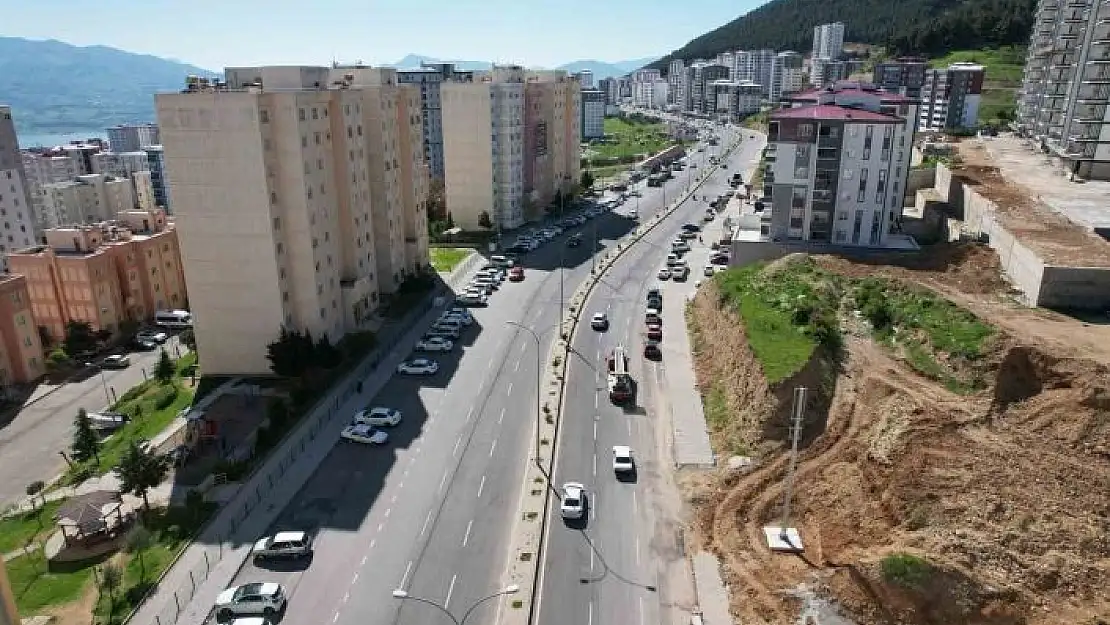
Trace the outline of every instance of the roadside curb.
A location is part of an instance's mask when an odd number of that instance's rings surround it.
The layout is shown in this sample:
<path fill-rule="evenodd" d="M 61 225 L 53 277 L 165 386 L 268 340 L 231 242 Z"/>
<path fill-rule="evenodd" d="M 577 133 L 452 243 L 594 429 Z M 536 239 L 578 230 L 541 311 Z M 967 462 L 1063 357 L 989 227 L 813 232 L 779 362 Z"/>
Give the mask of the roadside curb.
<path fill-rule="evenodd" d="M 511 599 L 511 609 L 500 613 L 496 625 L 525 625 L 534 621 L 538 604 L 537 591 L 541 586 L 546 531 L 552 499 L 550 478 L 554 470 L 559 427 L 564 411 L 567 365 L 571 343 L 581 319 L 583 306 L 602 277 L 625 253 L 670 217 L 714 173 L 714 169 L 708 169 L 670 204 L 657 213 L 646 223 L 640 225 L 601 257 L 587 279 L 575 290 L 568 302 L 568 312 L 560 321 L 561 334 L 553 344 L 549 357 L 549 368 L 540 387 L 543 418 L 537 438 L 541 444 L 539 457 L 530 459 L 526 467 L 519 508 L 512 535 L 502 586 L 517 585 L 519 590 Z M 726 160 L 740 144 L 736 143 L 721 155 Z"/>

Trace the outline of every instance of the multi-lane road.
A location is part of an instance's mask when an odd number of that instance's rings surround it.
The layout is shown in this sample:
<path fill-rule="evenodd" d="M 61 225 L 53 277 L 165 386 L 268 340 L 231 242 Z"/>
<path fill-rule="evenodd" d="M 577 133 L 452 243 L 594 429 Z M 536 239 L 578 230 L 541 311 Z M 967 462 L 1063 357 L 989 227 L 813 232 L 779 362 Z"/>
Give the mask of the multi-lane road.
<path fill-rule="evenodd" d="M 462 349 L 438 358 L 440 373 L 429 378 L 394 377 L 372 402 L 402 410 L 404 422 L 389 431 L 389 444 L 375 448 L 339 443 L 280 515 L 272 530 L 305 529 L 315 533 L 315 552 L 311 562 L 286 565 L 246 565 L 234 582 L 277 581 L 285 585 L 291 599 L 283 621 L 370 625 L 442 620 L 431 606 L 390 597 L 397 588 L 445 606 L 456 615 L 497 589 L 506 558 L 507 539 L 515 518 L 534 420 L 537 368 L 547 359 L 560 309 L 560 274 L 567 299 L 590 272 L 591 256 L 636 226 L 627 214 L 634 207 L 645 220 L 675 198 L 691 181 L 681 173 L 664 188 L 641 188 L 643 196 L 582 225 L 584 245 L 569 249 L 561 237 L 525 258 L 526 279 L 519 283 L 505 282 L 485 309 L 474 309 L 475 324 L 462 335 Z M 519 322 L 542 336 L 538 359 L 533 338 L 508 322 Z M 492 601 L 475 618 L 490 623 L 500 606 Z M 707 157 L 722 148 L 712 148 L 691 158 L 705 168 Z"/>
<path fill-rule="evenodd" d="M 572 348 L 585 358 L 571 358 L 567 375 L 568 389 L 557 447 L 553 482 L 557 487 L 568 480 L 584 483 L 588 492 L 588 521 L 567 523 L 558 517 L 557 501 L 547 527 L 536 625 L 661 624 L 678 622 L 673 606 L 684 601 L 681 590 L 672 586 L 682 568 L 680 505 L 672 480 L 671 423 L 665 410 L 666 362 L 653 362 L 642 357 L 646 292 L 653 286 L 660 286 L 664 297 L 663 333 L 680 331 L 684 295 L 692 291 L 708 259 L 708 239 L 687 255 L 691 273 L 686 283 L 658 282 L 656 275 L 670 249 L 669 245 L 684 223 L 698 223 L 708 207 L 702 196 L 715 197 L 728 188 L 727 179 L 735 171 L 750 172 L 759 158 L 762 141 L 751 137 L 696 191 L 697 200 L 689 199 L 616 262 L 584 305 L 584 313 L 607 312 L 611 327 L 600 333 L 582 323 L 572 339 Z M 638 386 L 635 406 L 618 407 L 610 403 L 604 379 L 606 355 L 618 344 L 625 345 Z M 634 477 L 618 479 L 612 468 L 612 446 L 630 445 L 638 468 Z M 706 230 L 719 231 L 720 218 Z M 690 366 L 686 361 L 671 366 Z"/>

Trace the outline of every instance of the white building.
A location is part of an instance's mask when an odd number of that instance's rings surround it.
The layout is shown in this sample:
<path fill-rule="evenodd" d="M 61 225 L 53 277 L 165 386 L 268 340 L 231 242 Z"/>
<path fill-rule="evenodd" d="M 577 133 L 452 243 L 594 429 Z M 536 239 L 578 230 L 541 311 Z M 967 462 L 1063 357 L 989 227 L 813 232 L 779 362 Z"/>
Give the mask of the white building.
<path fill-rule="evenodd" d="M 681 105 L 685 102 L 686 92 L 685 78 L 686 79 L 685 65 L 682 59 L 674 59 L 669 63 L 667 76 L 668 88 L 668 104 Z"/>
<path fill-rule="evenodd" d="M 919 114 L 918 127 L 919 131 L 940 131 L 954 129 L 974 129 L 978 124 L 978 113 L 984 79 L 984 67 L 973 63 L 955 63 L 946 68 L 934 68 L 925 70 L 924 82 L 920 92 L 921 106 Z"/>
<path fill-rule="evenodd" d="M 118 153 L 139 151 L 148 145 L 160 145 L 158 124 L 138 124 L 118 125 L 107 129 L 109 144 L 111 150 Z"/>
<path fill-rule="evenodd" d="M 683 111 L 703 115 L 713 115 L 716 107 L 716 98 L 712 88 L 713 83 L 719 80 L 728 80 L 729 70 L 726 66 L 711 63 L 695 62 L 686 69 L 686 79 L 688 96 Z"/>
<path fill-rule="evenodd" d="M 53 228 L 95 223 L 113 218 L 117 213 L 134 209 L 136 205 L 132 180 L 125 178 L 118 178 L 101 174 L 84 174 L 73 180 L 47 184 L 42 187 L 43 201 L 43 221 L 49 228 Z"/>
<path fill-rule="evenodd" d="M 579 82 L 582 89 L 593 89 L 594 85 L 594 76 L 592 70 L 585 69 L 574 74 L 574 76 Z"/>
<path fill-rule="evenodd" d="M 27 182 L 10 107 L 0 105 L 0 216 L 0 269 L 7 271 L 7 252 L 33 245 L 37 238 L 37 228 L 35 219 L 32 213 L 32 204 L 29 186 Z"/>
<path fill-rule="evenodd" d="M 144 151 L 135 151 L 131 152 L 101 152 L 91 156 L 92 168 L 92 173 L 100 173 L 120 177 L 128 177 L 133 173 L 139 171 L 148 171 L 150 167 L 148 154 Z"/>
<path fill-rule="evenodd" d="M 582 89 L 581 94 L 581 139 L 587 140 L 604 137 L 604 123 L 606 103 L 606 94 L 599 90 L 591 89 Z"/>
<path fill-rule="evenodd" d="M 890 235 L 899 231 L 917 116 L 917 101 L 902 96 L 851 83 L 799 94 L 792 98 L 792 107 L 773 112 L 769 120 L 767 160 L 771 163 L 764 181 L 764 196 L 771 198 L 771 217 L 767 236 L 772 240 L 814 241 L 838 245 L 882 247 Z"/>
<path fill-rule="evenodd" d="M 661 110 L 667 106 L 669 95 L 669 82 L 661 79 L 648 82 L 634 82 L 632 98 L 634 105 L 638 107 Z"/>
<path fill-rule="evenodd" d="M 801 91 L 805 80 L 805 76 L 803 68 L 803 58 L 799 53 L 791 51 L 785 51 L 777 54 L 773 60 L 769 96 L 772 103 L 776 102 L 784 96 Z"/>
<path fill-rule="evenodd" d="M 749 81 L 742 82 L 719 80 L 711 84 L 715 99 L 715 106 L 712 112 L 717 118 L 732 122 L 738 122 L 749 115 L 759 112 L 763 99 L 763 89 L 760 84 Z"/>
<path fill-rule="evenodd" d="M 651 68 L 643 68 L 633 71 L 629 76 L 629 80 L 634 83 L 637 82 L 654 82 L 662 79 L 662 75 L 659 70 Z"/>
<path fill-rule="evenodd" d="M 815 86 L 821 86 L 825 84 L 847 76 L 831 78 L 827 75 L 827 67 L 830 62 L 838 60 L 843 54 L 843 48 L 845 32 L 845 25 L 839 22 L 814 26 L 813 43 L 811 57 L 811 64 L 810 83 Z"/>
<path fill-rule="evenodd" d="M 737 65 L 733 73 L 737 82 L 754 82 L 761 85 L 764 91 L 764 95 L 770 95 L 772 80 L 772 71 L 776 56 L 776 52 L 770 48 L 737 52 L 736 60 Z"/>
<path fill-rule="evenodd" d="M 22 160 L 32 202 L 32 211 L 38 231 L 58 226 L 48 218 L 50 214 L 46 209 L 44 197 L 44 185 L 74 180 L 80 173 L 75 159 L 59 151 L 31 152 L 26 150 L 22 154 Z"/>

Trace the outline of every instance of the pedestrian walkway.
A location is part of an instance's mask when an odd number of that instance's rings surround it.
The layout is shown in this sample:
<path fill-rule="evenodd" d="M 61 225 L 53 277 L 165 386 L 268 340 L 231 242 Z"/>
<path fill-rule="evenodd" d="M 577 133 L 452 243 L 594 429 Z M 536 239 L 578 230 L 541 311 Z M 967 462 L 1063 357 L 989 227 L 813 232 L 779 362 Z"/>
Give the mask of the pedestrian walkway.
<path fill-rule="evenodd" d="M 694 555 L 694 578 L 703 625 L 729 625 L 733 623 L 729 610 L 729 596 L 720 573 L 720 565 L 716 556 L 708 552 L 703 551 Z"/>

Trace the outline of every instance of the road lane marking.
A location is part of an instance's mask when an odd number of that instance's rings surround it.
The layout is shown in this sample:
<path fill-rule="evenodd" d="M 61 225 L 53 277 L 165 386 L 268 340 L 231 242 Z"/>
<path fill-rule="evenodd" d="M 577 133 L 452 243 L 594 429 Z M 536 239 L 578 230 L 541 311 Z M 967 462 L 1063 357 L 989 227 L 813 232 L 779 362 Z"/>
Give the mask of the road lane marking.
<path fill-rule="evenodd" d="M 595 564 L 595 551 L 597 547 L 595 543 L 589 551 L 590 553 L 590 571 L 593 572 Z"/>
<path fill-rule="evenodd" d="M 368 559 L 368 556 L 364 555 L 360 562 L 360 566 L 365 566 Z"/>
<path fill-rule="evenodd" d="M 595 404 L 595 408 L 596 410 L 599 406 L 599 396 L 597 392 L 595 392 L 594 402 Z"/>
<path fill-rule="evenodd" d="M 339 617 L 339 613 L 340 612 L 336 611 L 333 617 L 333 623 L 337 622 Z"/>
<path fill-rule="evenodd" d="M 638 514 L 638 498 L 634 489 L 632 492 L 634 514 Z"/>
<path fill-rule="evenodd" d="M 638 536 L 635 539 L 635 555 L 636 565 L 639 566 L 640 564 L 640 540 Z"/>
<path fill-rule="evenodd" d="M 391 504 L 396 503 L 397 499 L 397 495 L 395 493 L 391 498 L 390 502 Z"/>
<path fill-rule="evenodd" d="M 467 546 L 469 537 L 471 532 L 473 520 L 468 522 L 462 543 L 462 546 Z"/>
<path fill-rule="evenodd" d="M 627 427 L 627 431 L 630 438 L 632 435 L 632 422 L 631 418 L 629 418 L 626 423 Z"/>
<path fill-rule="evenodd" d="M 596 453 L 593 455 L 592 472 L 595 477 L 597 474 L 597 455 Z"/>
<path fill-rule="evenodd" d="M 593 609 L 592 600 L 588 605 L 588 621 L 587 625 L 592 625 L 593 615 Z"/>
<path fill-rule="evenodd" d="M 344 605 L 346 603 L 349 601 L 350 595 L 349 591 L 345 593 L 342 603 L 343 601 Z"/>
<path fill-rule="evenodd" d="M 424 523 L 420 533 L 420 537 L 423 537 L 426 532 L 432 514 L 430 510 L 427 515 Z"/>
<path fill-rule="evenodd" d="M 597 440 L 598 430 L 598 425 L 596 419 L 593 424 L 593 437 L 595 441 Z"/>
<path fill-rule="evenodd" d="M 414 561 L 410 560 L 407 565 L 404 574 L 398 588 L 406 588 L 408 578 L 410 573 L 413 566 L 413 562 Z"/>
<path fill-rule="evenodd" d="M 518 358 L 515 363 L 513 371 L 516 372 L 519 370 L 521 360 L 518 356 Z"/>
<path fill-rule="evenodd" d="M 372 539 L 369 545 L 369 549 L 373 549 L 376 544 L 376 539 Z"/>
<path fill-rule="evenodd" d="M 466 419 L 466 421 L 468 421 L 472 418 L 474 411 L 473 405 L 468 412 Z"/>
<path fill-rule="evenodd" d="M 497 441 L 495 438 L 492 442 L 489 454 L 489 458 L 490 456 L 492 458 L 495 452 Z"/>
<path fill-rule="evenodd" d="M 441 481 L 439 487 L 439 491 L 442 491 L 448 476 L 448 472 L 446 469 L 441 479 Z"/>
<path fill-rule="evenodd" d="M 377 527 L 377 532 L 381 533 L 384 528 L 384 522 L 380 523 L 379 523 Z"/>
<path fill-rule="evenodd" d="M 446 598 L 444 602 L 444 610 L 447 611 L 449 607 L 451 598 L 456 581 L 458 575 L 453 575 L 448 590 Z"/>
<path fill-rule="evenodd" d="M 462 440 L 461 438 L 456 440 L 453 451 L 453 456 L 457 456 L 458 450 L 460 445 L 461 445 Z"/>
<path fill-rule="evenodd" d="M 527 348 L 527 345 L 523 343 L 521 345 L 521 350 L 520 350 L 522 354 L 526 352 Z"/>
<path fill-rule="evenodd" d="M 511 381 L 508 386 L 506 395 L 511 397 L 512 392 L 513 384 Z"/>
<path fill-rule="evenodd" d="M 644 625 L 645 621 L 644 611 L 643 606 L 643 598 L 638 596 L 638 605 L 639 617 L 641 625 Z"/>
<path fill-rule="evenodd" d="M 357 582 L 357 581 L 359 577 L 359 572 L 356 571 L 353 576 L 352 581 L 352 585 Z"/>
<path fill-rule="evenodd" d="M 483 475 L 481 479 L 477 495 L 478 498 L 480 498 L 482 494 L 486 480 L 486 477 Z"/>
<path fill-rule="evenodd" d="M 391 514 L 391 508 L 387 508 L 384 515 L 385 517 L 386 518 L 390 518 L 389 517 Z"/>
<path fill-rule="evenodd" d="M 502 423 L 505 413 L 505 407 L 500 410 L 498 421 L 499 424 Z"/>

